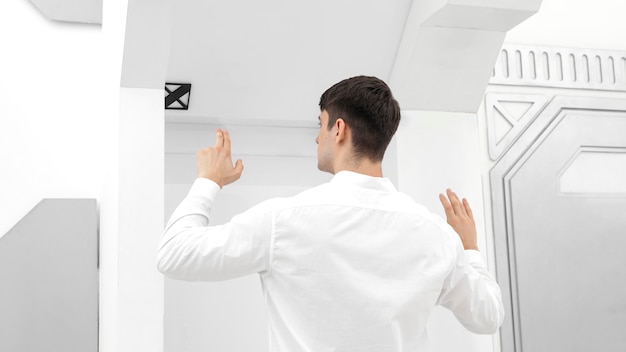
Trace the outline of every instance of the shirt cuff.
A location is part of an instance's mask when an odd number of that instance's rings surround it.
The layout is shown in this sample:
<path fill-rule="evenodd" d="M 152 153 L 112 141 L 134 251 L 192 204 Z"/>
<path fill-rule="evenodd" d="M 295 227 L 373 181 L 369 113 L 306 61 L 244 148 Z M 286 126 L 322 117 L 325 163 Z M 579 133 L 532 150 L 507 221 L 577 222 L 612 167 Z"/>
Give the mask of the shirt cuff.
<path fill-rule="evenodd" d="M 215 198 L 220 190 L 221 189 L 218 184 L 211 180 L 206 178 L 197 178 L 192 185 L 189 192 L 189 196 L 195 197 L 199 197 L 207 199 L 212 203 Z"/>
<path fill-rule="evenodd" d="M 210 214 L 212 205 L 220 189 L 219 185 L 210 179 L 202 178 L 197 178 L 192 185 L 186 198 L 187 212 L 191 213 L 199 211 L 208 218 L 209 214 Z"/>
<path fill-rule="evenodd" d="M 189 192 L 190 193 L 198 195 L 198 194 L 207 195 L 212 195 L 214 199 L 220 189 L 221 189 L 219 185 L 212 180 L 202 177 L 198 177 L 193 183 Z"/>
<path fill-rule="evenodd" d="M 484 263 L 481 252 L 477 250 L 470 249 L 468 250 L 464 250 L 465 256 L 466 260 L 467 258 L 468 263 L 477 263 L 484 264 Z"/>

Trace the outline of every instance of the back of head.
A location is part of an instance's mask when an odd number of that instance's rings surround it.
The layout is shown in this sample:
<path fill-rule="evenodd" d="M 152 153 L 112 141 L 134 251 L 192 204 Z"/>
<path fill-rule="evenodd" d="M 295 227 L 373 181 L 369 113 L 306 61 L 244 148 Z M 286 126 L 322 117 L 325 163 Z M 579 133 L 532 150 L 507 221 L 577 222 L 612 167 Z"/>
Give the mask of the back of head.
<path fill-rule="evenodd" d="M 337 83 L 324 92 L 321 97 L 319 105 L 321 110 L 326 110 L 329 115 L 328 129 L 330 129 L 338 118 L 343 119 L 350 128 L 354 151 L 357 157 L 366 157 L 374 161 L 381 161 L 387 147 L 398 127 L 400 120 L 400 108 L 398 103 L 394 98 L 388 85 L 377 77 L 361 76 L 356 76 Z"/>

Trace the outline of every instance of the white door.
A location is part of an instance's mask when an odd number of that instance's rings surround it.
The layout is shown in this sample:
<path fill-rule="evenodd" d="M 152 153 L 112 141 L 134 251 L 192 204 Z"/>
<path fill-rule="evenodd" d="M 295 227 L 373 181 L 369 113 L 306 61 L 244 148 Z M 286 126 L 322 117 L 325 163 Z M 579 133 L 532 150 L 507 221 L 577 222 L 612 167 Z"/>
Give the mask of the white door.
<path fill-rule="evenodd" d="M 502 285 L 507 314 L 506 322 L 501 330 L 503 352 L 582 351 L 626 351 L 626 100 L 612 100 L 556 97 L 492 169 L 491 180 L 498 282 Z"/>

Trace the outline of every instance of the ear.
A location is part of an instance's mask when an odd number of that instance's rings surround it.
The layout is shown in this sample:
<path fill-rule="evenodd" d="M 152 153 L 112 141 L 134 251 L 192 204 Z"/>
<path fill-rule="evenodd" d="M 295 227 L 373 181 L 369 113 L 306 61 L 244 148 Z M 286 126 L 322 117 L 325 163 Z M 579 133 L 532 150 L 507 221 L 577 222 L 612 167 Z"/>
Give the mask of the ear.
<path fill-rule="evenodd" d="M 341 118 L 337 118 L 335 123 L 336 141 L 340 142 L 347 138 L 348 131 L 348 127 L 344 120 Z"/>

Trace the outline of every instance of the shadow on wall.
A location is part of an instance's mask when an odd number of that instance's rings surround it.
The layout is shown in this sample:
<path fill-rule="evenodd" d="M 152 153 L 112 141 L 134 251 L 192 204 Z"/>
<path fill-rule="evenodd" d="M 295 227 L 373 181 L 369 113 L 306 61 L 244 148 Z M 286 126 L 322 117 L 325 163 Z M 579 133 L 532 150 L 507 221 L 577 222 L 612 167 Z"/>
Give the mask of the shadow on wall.
<path fill-rule="evenodd" d="M 47 351 L 86 352 L 98 350 L 98 242 L 96 201 L 92 199 L 44 199 L 0 240 L 0 351 Z"/>

